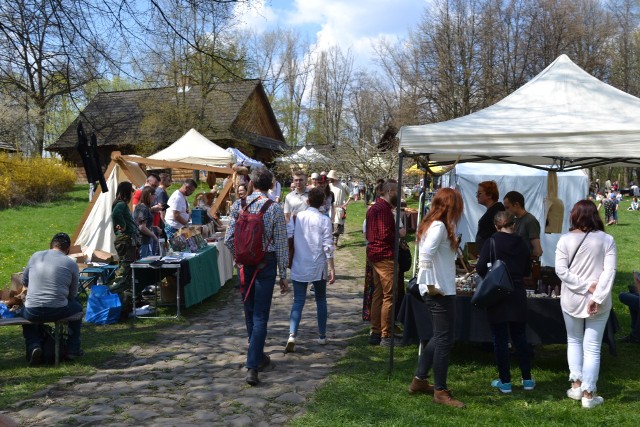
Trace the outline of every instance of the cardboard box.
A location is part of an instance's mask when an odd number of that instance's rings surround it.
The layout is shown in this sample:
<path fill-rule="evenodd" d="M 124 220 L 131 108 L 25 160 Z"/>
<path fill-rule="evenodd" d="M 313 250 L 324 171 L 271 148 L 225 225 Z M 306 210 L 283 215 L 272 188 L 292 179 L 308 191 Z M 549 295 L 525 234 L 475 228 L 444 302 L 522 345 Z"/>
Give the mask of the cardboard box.
<path fill-rule="evenodd" d="M 69 254 L 77 254 L 82 253 L 82 250 L 80 245 L 72 245 L 69 250 Z"/>
<path fill-rule="evenodd" d="M 99 250 L 95 250 L 92 255 L 91 261 L 94 262 L 110 263 L 113 262 L 114 258 L 112 254 L 104 251 Z"/>
<path fill-rule="evenodd" d="M 69 257 L 79 264 L 87 262 L 86 261 L 87 256 L 83 253 L 71 253 L 67 256 Z"/>
<path fill-rule="evenodd" d="M 17 273 L 13 273 L 11 276 L 11 283 L 10 290 L 13 291 L 20 292 L 23 286 L 23 283 L 22 278 L 23 274 L 24 273 L 21 272 Z"/>

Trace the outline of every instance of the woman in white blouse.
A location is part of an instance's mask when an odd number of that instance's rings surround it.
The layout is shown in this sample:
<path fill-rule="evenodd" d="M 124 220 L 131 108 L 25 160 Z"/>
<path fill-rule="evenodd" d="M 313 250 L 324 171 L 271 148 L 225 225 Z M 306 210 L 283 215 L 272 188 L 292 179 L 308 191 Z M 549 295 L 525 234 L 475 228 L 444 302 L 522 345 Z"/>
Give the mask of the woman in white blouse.
<path fill-rule="evenodd" d="M 439 189 L 432 201 L 431 209 L 418 228 L 416 237 L 419 242 L 419 263 L 418 282 L 421 294 L 432 314 L 433 328 L 433 335 L 430 340 L 421 342 L 421 351 L 416 372 L 409 389 L 410 394 L 420 393 L 432 394 L 435 403 L 456 407 L 464 407 L 463 403 L 453 398 L 447 386 L 447 376 L 450 350 L 454 342 L 456 278 L 455 263 L 457 250 L 456 225 L 462 215 L 463 201 L 459 191 L 448 188 Z M 429 370 L 433 367 L 434 385 L 429 384 L 427 378 Z"/>
<path fill-rule="evenodd" d="M 327 304 L 326 299 L 326 290 L 327 280 L 331 285 L 335 280 L 335 272 L 333 260 L 333 254 L 334 250 L 331 221 L 329 217 L 319 212 L 318 208 L 322 205 L 325 197 L 324 190 L 317 186 L 309 191 L 307 202 L 310 207 L 298 213 L 295 221 L 290 221 L 287 234 L 291 234 L 291 225 L 293 225 L 294 253 L 290 274 L 294 290 L 294 299 L 290 315 L 290 334 L 284 352 L 295 352 L 296 339 L 303 309 L 306 299 L 307 287 L 310 282 L 314 285 L 317 311 L 318 337 L 318 344 L 322 345 L 326 344 Z"/>
<path fill-rule="evenodd" d="M 567 356 L 572 386 L 567 392 L 568 397 L 581 401 L 584 408 L 590 408 L 602 404 L 604 399 L 596 394 L 600 363 L 601 345 L 602 339 L 612 305 L 611 295 L 616 266 L 616 247 L 613 238 L 604 232 L 604 225 L 593 202 L 586 200 L 576 203 L 570 213 L 571 231 L 563 235 L 557 245 L 555 267 L 557 275 L 562 280 L 561 305 L 567 331 Z"/>

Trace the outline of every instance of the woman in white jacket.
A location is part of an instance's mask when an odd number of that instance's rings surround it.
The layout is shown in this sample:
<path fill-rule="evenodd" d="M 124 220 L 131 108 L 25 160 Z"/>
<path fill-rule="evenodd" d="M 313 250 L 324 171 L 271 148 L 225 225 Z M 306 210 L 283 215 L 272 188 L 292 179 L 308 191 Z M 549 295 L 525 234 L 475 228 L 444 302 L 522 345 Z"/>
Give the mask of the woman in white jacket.
<path fill-rule="evenodd" d="M 463 201 L 459 191 L 448 188 L 439 189 L 432 201 L 431 209 L 418 228 L 416 237 L 419 242 L 419 263 L 418 282 L 421 294 L 432 314 L 433 324 L 433 335 L 430 340 L 421 342 L 421 353 L 415 375 L 409 388 L 411 394 L 419 393 L 432 394 L 435 403 L 456 407 L 464 407 L 463 403 L 453 398 L 447 386 L 447 376 L 450 350 L 454 342 L 456 279 L 455 262 L 457 250 L 456 225 L 462 215 Z M 427 378 L 430 368 L 433 368 L 434 384 L 429 384 Z"/>
<path fill-rule="evenodd" d="M 612 305 L 611 295 L 616 266 L 616 246 L 613 238 L 604 232 L 604 225 L 593 202 L 584 199 L 575 204 L 570 213 L 571 231 L 563 235 L 557 244 L 555 265 L 556 273 L 562 282 L 561 297 L 561 305 L 567 331 L 567 356 L 572 386 L 567 392 L 568 397 L 581 401 L 584 408 L 591 408 L 603 403 L 604 399 L 596 394 L 600 363 L 601 345 L 602 339 Z"/>

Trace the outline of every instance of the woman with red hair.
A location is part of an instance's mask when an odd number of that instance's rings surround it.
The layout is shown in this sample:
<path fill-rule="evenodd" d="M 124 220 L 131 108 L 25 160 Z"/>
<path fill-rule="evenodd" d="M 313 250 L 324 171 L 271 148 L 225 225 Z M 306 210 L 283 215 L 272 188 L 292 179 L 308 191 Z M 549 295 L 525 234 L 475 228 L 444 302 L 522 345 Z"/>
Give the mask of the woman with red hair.
<path fill-rule="evenodd" d="M 573 386 L 566 391 L 569 398 L 581 401 L 583 408 L 591 408 L 603 403 L 604 399 L 596 394 L 600 363 L 601 343 L 612 305 L 611 293 L 615 276 L 617 252 L 613 237 L 605 233 L 603 223 L 593 202 L 585 199 L 576 203 L 570 213 L 571 231 L 561 236 L 556 249 L 555 270 L 562 282 L 561 297 L 561 306 L 567 332 L 567 356 L 570 374 L 569 379 Z"/>
<path fill-rule="evenodd" d="M 417 279 L 422 296 L 432 314 L 433 324 L 433 335 L 430 340 L 421 342 L 421 351 L 416 372 L 409 389 L 410 394 L 420 393 L 432 394 L 435 403 L 456 407 L 464 407 L 463 403 L 453 398 L 451 392 L 447 387 L 447 376 L 450 350 L 454 342 L 456 278 L 455 263 L 457 247 L 456 226 L 461 217 L 463 209 L 463 200 L 459 191 L 448 188 L 439 189 L 432 201 L 431 210 L 421 223 L 417 232 L 417 239 L 419 243 L 419 270 Z M 429 384 L 427 378 L 429 370 L 433 367 L 434 385 Z"/>

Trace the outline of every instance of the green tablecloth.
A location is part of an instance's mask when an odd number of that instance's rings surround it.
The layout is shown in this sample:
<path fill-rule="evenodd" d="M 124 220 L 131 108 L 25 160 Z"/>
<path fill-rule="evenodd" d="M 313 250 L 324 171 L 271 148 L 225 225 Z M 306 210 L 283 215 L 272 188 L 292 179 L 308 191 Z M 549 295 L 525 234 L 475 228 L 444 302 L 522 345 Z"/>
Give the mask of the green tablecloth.
<path fill-rule="evenodd" d="M 219 278 L 217 263 L 218 252 L 214 245 L 206 248 L 196 256 L 188 260 L 188 264 L 191 276 L 191 280 L 189 284 L 180 284 L 184 289 L 184 303 L 186 308 L 198 303 L 215 294 L 220 290 L 221 286 Z"/>

